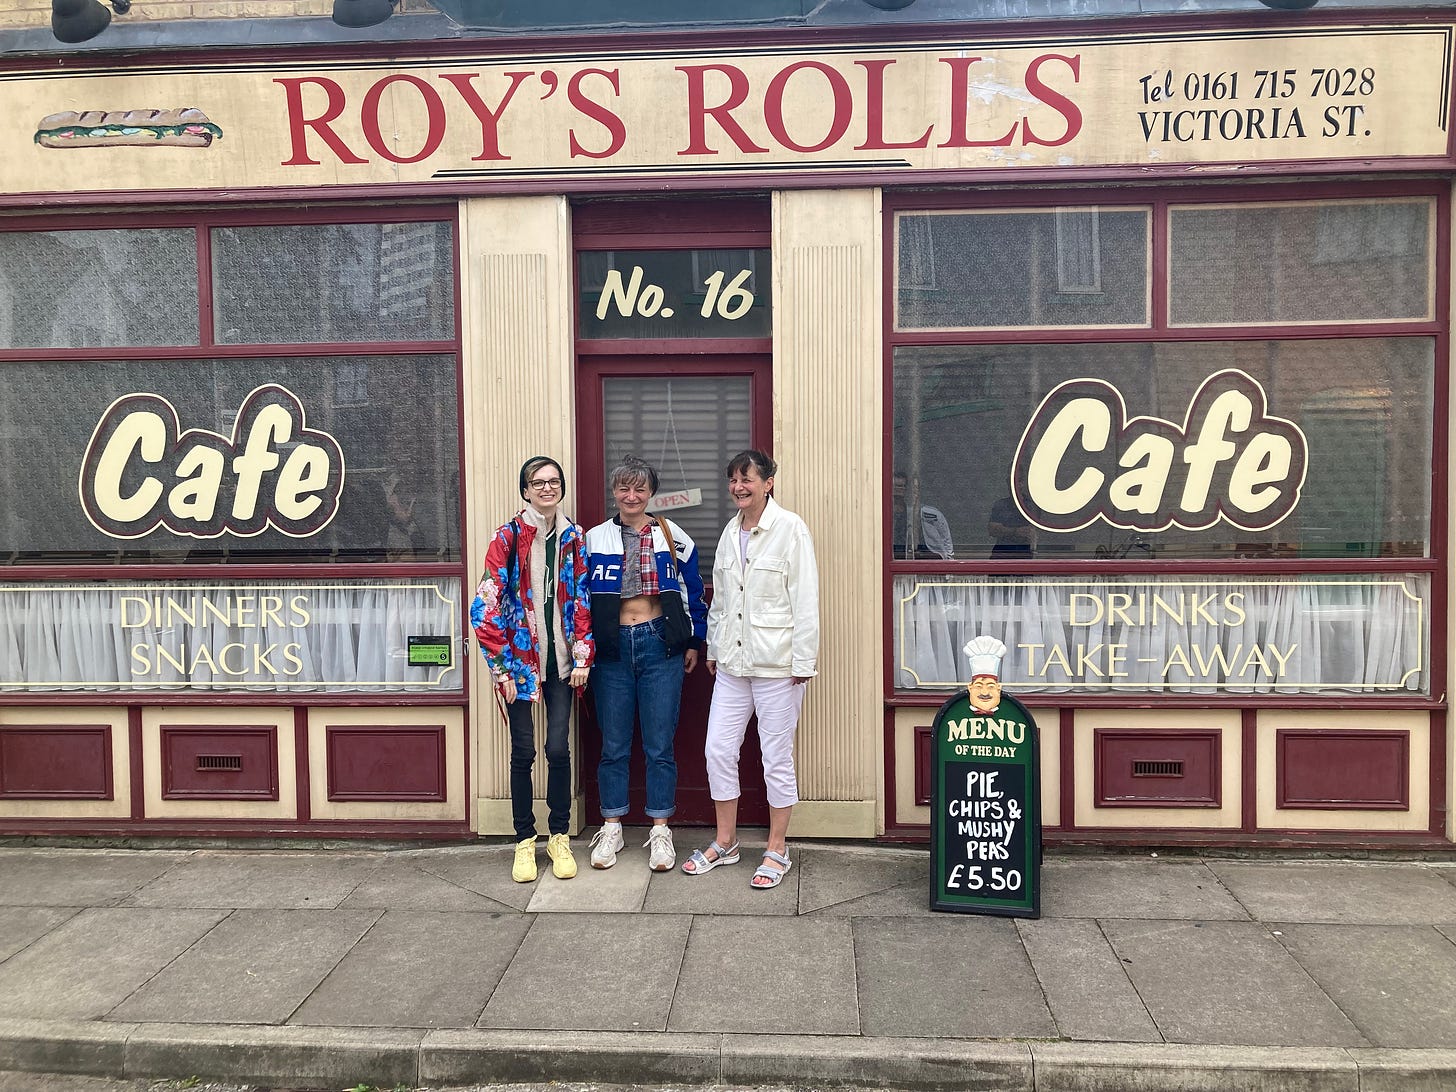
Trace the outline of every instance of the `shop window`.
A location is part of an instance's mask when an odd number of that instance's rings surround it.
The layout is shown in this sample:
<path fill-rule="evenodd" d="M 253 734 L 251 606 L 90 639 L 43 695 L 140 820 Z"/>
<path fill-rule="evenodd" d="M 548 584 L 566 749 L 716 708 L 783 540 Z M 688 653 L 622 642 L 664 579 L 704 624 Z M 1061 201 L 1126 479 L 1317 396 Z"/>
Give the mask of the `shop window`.
<path fill-rule="evenodd" d="M 191 229 L 120 229 L 102 230 L 0 231 L 0 349 L 72 349 L 94 347 L 186 346 L 199 344 L 199 318 L 195 235 Z"/>
<path fill-rule="evenodd" d="M 895 350 L 893 380 L 894 465 L 915 490 L 921 528 L 930 509 L 946 522 L 955 559 L 1095 560 L 1430 557 L 1430 517 L 1435 345 L 1430 337 L 1060 345 L 903 346 Z M 1263 441 L 1241 434 L 1239 451 L 1213 465 L 1205 488 L 1194 481 L 1195 500 L 1188 500 L 1192 464 L 1185 458 L 1220 390 L 1229 396 L 1222 406 L 1264 417 Z"/>
<path fill-rule="evenodd" d="M 215 339 L 220 344 L 298 344 L 453 340 L 454 332 L 452 226 L 444 221 L 419 223 L 368 223 L 222 227 L 212 229 Z"/>
<path fill-rule="evenodd" d="M 980 576 L 945 574 L 898 574 L 893 581 L 894 681 L 898 689 L 951 689 L 969 682 L 969 661 L 961 650 L 970 639 L 984 633 L 996 634 L 1010 650 L 1002 662 L 1002 681 L 1020 693 L 1173 694 L 1212 695 L 1429 694 L 1430 632 L 1430 575 L 1418 573 L 1220 577 L 1182 576 Z"/>
<path fill-rule="evenodd" d="M 1170 324 L 1177 326 L 1367 322 L 1429 319 L 1433 312 L 1433 201 L 1424 198 L 1416 200 L 1174 207 L 1170 211 Z"/>
<path fill-rule="evenodd" d="M 202 691 L 307 694 L 312 693 L 457 692 L 463 687 L 460 660 L 462 613 L 459 578 L 424 577 L 376 580 L 112 582 L 102 584 L 0 583 L 0 694 L 64 691 Z"/>
<path fill-rule="evenodd" d="M 904 212 L 896 215 L 897 262 L 896 327 L 902 330 L 933 330 L 1079 326 L 1137 327 L 1149 324 L 1150 210 L 1143 208 L 1077 208 L 1056 209 Z"/>

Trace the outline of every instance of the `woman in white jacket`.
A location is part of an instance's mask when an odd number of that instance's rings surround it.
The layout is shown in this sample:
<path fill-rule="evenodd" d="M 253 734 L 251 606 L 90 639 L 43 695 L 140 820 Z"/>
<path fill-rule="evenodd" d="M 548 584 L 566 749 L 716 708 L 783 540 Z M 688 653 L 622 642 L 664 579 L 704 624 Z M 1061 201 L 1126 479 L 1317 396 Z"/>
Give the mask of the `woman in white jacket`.
<path fill-rule="evenodd" d="M 710 792 L 715 802 L 717 837 L 706 850 L 695 851 L 681 867 L 689 876 L 740 861 L 737 833 L 740 751 L 750 717 L 756 713 L 770 817 L 767 846 L 762 863 L 749 882 L 757 889 L 776 888 L 792 866 L 785 842 L 792 809 L 798 799 L 793 757 L 794 738 L 807 682 L 816 675 L 819 636 L 816 562 L 809 530 L 801 518 L 781 507 L 771 496 L 777 464 L 764 453 L 752 449 L 736 455 L 727 466 L 728 490 L 738 510 L 719 540 L 713 573 L 714 597 L 708 613 L 706 663 L 715 680 L 705 747 Z"/>

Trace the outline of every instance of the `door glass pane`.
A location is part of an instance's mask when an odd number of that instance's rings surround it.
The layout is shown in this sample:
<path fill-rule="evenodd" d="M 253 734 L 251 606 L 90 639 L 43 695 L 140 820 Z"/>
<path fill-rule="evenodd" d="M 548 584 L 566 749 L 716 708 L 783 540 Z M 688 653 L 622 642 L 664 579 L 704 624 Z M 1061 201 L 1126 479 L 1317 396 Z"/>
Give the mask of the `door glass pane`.
<path fill-rule="evenodd" d="M 735 510 L 727 494 L 724 467 L 731 456 L 751 445 L 750 409 L 751 382 L 748 376 L 689 377 L 607 377 L 603 386 L 605 474 L 631 454 L 656 466 L 660 477 L 659 498 L 673 494 L 674 506 L 655 508 L 684 529 L 698 545 L 700 571 L 705 581 L 710 580 L 718 537 Z M 608 490 L 604 511 L 615 515 L 615 505 Z"/>

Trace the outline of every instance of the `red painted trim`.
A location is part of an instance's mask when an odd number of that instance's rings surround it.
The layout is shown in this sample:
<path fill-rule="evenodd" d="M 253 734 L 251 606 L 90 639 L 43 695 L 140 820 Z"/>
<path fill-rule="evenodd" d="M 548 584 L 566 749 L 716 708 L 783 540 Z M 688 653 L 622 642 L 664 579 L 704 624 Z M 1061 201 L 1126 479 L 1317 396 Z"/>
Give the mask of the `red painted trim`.
<path fill-rule="evenodd" d="M 1306 729 L 1281 728 L 1275 731 L 1275 786 L 1276 808 L 1280 810 L 1386 810 L 1407 811 L 1410 806 L 1409 770 L 1410 766 L 1410 732 L 1401 730 L 1377 731 L 1348 730 L 1331 727 Z M 1394 744 L 1397 753 L 1398 787 L 1395 797 L 1389 799 L 1337 800 L 1326 798 L 1291 798 L 1287 783 L 1290 767 L 1287 749 L 1290 742 L 1298 740 L 1328 740 L 1332 739 L 1357 739 L 1363 741 L 1386 741 Z"/>
<path fill-rule="evenodd" d="M 465 209 L 463 205 L 456 209 L 451 235 L 453 270 L 453 304 L 456 347 L 454 354 L 455 380 L 454 384 L 457 462 L 456 466 L 458 538 L 456 548 L 459 561 L 453 568 L 459 573 L 461 592 L 462 641 L 452 654 L 457 660 L 461 675 L 461 694 L 468 702 L 471 692 L 471 673 L 468 661 L 474 650 L 468 626 L 468 618 L 478 577 L 477 560 L 468 557 L 469 499 L 467 485 L 469 477 L 466 465 L 466 417 L 464 404 L 463 317 L 463 282 L 466 272 L 462 243 Z M 462 719 L 469 725 L 468 711 Z"/>
<path fill-rule="evenodd" d="M 1427 851 L 1440 853 L 1443 860 L 1452 848 L 1452 843 L 1442 838 L 1402 832 L 1269 830 L 1255 835 L 1245 835 L 1235 830 L 1187 828 L 1087 828 L 1073 830 L 1043 828 L 1043 841 L 1049 847 L 1094 847 L 1106 850 L 1127 849 L 1141 851 L 1156 847 L 1199 849 L 1257 849 L 1263 851 L 1289 850 L 1302 854 L 1313 848 L 1330 850 Z M 901 824 L 887 829 L 879 841 L 890 843 L 924 844 L 929 841 L 929 826 Z"/>
<path fill-rule="evenodd" d="M 1076 813 L 1075 736 L 1075 710 L 1064 707 L 1059 710 L 1059 798 L 1060 824 L 1058 829 L 1069 831 L 1077 829 Z"/>
<path fill-rule="evenodd" d="M 356 356 L 441 356 L 455 354 L 457 350 L 454 343 L 438 341 L 416 341 L 412 342 L 368 342 L 288 344 L 212 345 L 46 349 L 0 349 L 0 361 L 93 362 L 103 357 L 108 360 L 166 361 L 171 360 L 260 359 L 301 356 L 306 358 Z"/>
<path fill-rule="evenodd" d="M 47 819 L 27 820 L 0 818 L 0 837 L 83 837 L 89 839 L 108 836 L 132 838 L 156 837 L 177 838 L 243 838 L 247 839 L 321 837 L 344 839 L 432 840 L 458 842 L 476 842 L 476 838 L 464 821 L 397 821 L 373 820 L 366 822 L 317 821 L 310 823 L 288 821 L 207 819 L 194 821 L 160 820 L 95 822 L 91 820 L 65 820 Z"/>
<path fill-rule="evenodd" d="M 330 802 L 414 802 L 445 803 L 448 799 L 448 782 L 446 772 L 447 731 L 445 725 L 388 724 L 360 725 L 324 725 L 327 798 Z M 384 735 L 417 737 L 421 739 L 434 738 L 436 754 L 434 763 L 435 787 L 432 791 L 406 791 L 395 788 L 339 788 L 340 749 L 346 737 L 354 737 L 357 746 L 368 746 L 368 739 Z"/>
<path fill-rule="evenodd" d="M 1220 809 L 1222 805 L 1222 771 L 1221 748 L 1223 733 L 1220 729 L 1186 729 L 1093 728 L 1093 769 L 1094 773 L 1093 802 L 1095 808 L 1201 808 Z M 1201 741 L 1207 745 L 1209 765 L 1209 795 L 1107 798 L 1108 766 L 1107 744 L 1114 740 L 1168 740 Z"/>
<path fill-rule="evenodd" d="M 295 705 L 293 713 L 296 818 L 299 823 L 308 823 L 312 820 L 311 803 L 311 779 L 310 775 L 311 759 L 309 733 L 309 708 Z"/>
<path fill-rule="evenodd" d="M 685 232 L 681 233 L 655 233 L 648 230 L 642 232 L 617 234 L 605 233 L 577 234 L 573 243 L 577 252 L 614 251 L 721 249 L 761 249 L 770 247 L 771 237 L 767 230 Z"/>
<path fill-rule="evenodd" d="M 153 581 L 157 582 L 229 580 L 302 581 L 317 579 L 344 579 L 427 578 L 433 576 L 459 576 L 461 566 L 451 563 L 424 563 L 414 566 L 398 563 L 322 562 L 310 561 L 293 564 L 166 564 L 148 565 L 140 562 L 106 565 L 29 565 L 0 568 L 6 581 L 43 580 L 49 582 L 63 582 L 67 580 Z"/>
<path fill-rule="evenodd" d="M 468 704 L 465 696 L 458 691 L 436 694 L 393 691 L 381 694 L 349 693 L 290 693 L 282 691 L 258 692 L 218 692 L 194 693 L 173 691 L 162 693 L 108 690 L 104 691 L 72 691 L 65 694 L 31 693 L 0 694 L 5 706 L 116 706 L 120 705 L 173 706 L 224 706 L 228 707 L 296 705 L 301 707 L 322 706 L 347 708 L 370 707 L 464 706 Z"/>
<path fill-rule="evenodd" d="M 273 724 L 259 725 L 237 724 L 215 725 L 161 724 L 159 728 L 159 762 L 162 785 L 161 794 L 163 800 L 191 799 L 214 800 L 257 800 L 278 801 L 279 795 L 278 726 Z M 257 738 L 261 736 L 265 739 L 268 762 L 265 781 L 253 788 L 238 788 L 178 787 L 168 741 L 188 737 L 208 737 L 221 744 L 228 736 Z"/>
<path fill-rule="evenodd" d="M 618 356 L 670 355 L 690 357 L 735 354 L 770 354 L 772 350 L 772 338 L 702 338 L 698 339 L 678 338 L 667 338 L 652 340 L 624 339 L 598 339 L 578 338 L 575 343 L 578 355 Z"/>
<path fill-rule="evenodd" d="M 917 725 L 913 727 L 912 752 L 914 767 L 914 801 L 917 806 L 928 806 L 931 802 L 931 752 L 933 741 L 933 725 Z"/>
<path fill-rule="evenodd" d="M 1177 694 L 1118 694 L 1018 693 L 1017 698 L 1030 707 L 1056 707 L 1071 704 L 1076 707 L 1139 710 L 1176 708 L 1185 710 L 1194 709 L 1268 708 L 1276 705 L 1281 709 L 1314 709 L 1350 711 L 1350 695 L 1338 695 L 1280 699 L 1278 695 L 1229 694 L 1223 697 Z M 1433 699 L 1372 697 L 1367 702 L 1362 694 L 1359 710 L 1422 710 L 1445 709 L 1447 703 Z M 950 693 L 946 689 L 922 693 L 903 691 L 891 694 L 884 700 L 888 707 L 939 707 Z"/>
<path fill-rule="evenodd" d="M 1247 834 L 1254 834 L 1258 828 L 1258 806 L 1257 713 L 1253 707 L 1240 710 L 1241 729 L 1240 767 L 1241 781 L 1241 792 L 1240 805 L 1242 830 Z"/>
<path fill-rule="evenodd" d="M 99 737 L 101 744 L 101 765 L 98 789 L 55 789 L 43 791 L 8 791 L 0 781 L 0 800 L 112 800 L 116 797 L 113 781 L 113 734 L 111 724 L 12 724 L 0 724 L 0 758 L 4 755 L 6 738 L 26 735 L 39 736 L 78 735 Z M 0 773 L 4 773 L 4 766 L 0 763 Z"/>
<path fill-rule="evenodd" d="M 625 248 L 624 239 L 635 239 L 648 248 L 741 246 L 746 245 L 769 246 L 772 227 L 771 200 L 767 192 L 753 196 L 672 198 L 659 195 L 639 200 L 584 200 L 572 204 L 574 244 L 577 250 Z M 745 237 L 761 238 L 760 244 L 746 244 L 741 241 Z"/>
<path fill-rule="evenodd" d="M 196 352 L 214 352 L 217 347 L 215 343 L 214 274 L 212 263 L 212 242 L 210 229 L 204 225 L 194 227 L 194 238 L 197 267 L 198 313 L 198 335 Z M 80 350 L 89 356 L 94 359 L 94 351 Z M 108 224 L 102 228 L 113 226 Z"/>
<path fill-rule="evenodd" d="M 139 706 L 133 706 L 128 709 L 128 732 L 131 804 L 131 819 L 142 820 L 145 816 L 145 772 L 144 765 L 142 711 Z"/>
<path fill-rule="evenodd" d="M 1429 829 L 1432 836 L 1445 837 L 1448 812 L 1446 801 L 1447 779 L 1446 771 L 1448 747 L 1447 715 L 1433 711 L 1430 716 L 1430 783 Z"/>
<path fill-rule="evenodd" d="M 882 740 L 885 766 L 884 777 L 885 809 L 884 809 L 886 833 L 898 828 L 897 795 L 895 778 L 896 764 L 896 717 L 895 710 L 887 706 L 882 710 Z"/>

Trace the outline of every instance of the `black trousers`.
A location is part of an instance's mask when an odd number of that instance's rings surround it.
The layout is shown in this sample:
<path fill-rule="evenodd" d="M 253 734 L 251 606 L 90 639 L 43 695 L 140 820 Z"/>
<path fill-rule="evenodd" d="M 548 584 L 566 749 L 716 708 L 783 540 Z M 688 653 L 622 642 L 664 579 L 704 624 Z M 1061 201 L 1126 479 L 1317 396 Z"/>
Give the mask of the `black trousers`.
<path fill-rule="evenodd" d="M 543 680 L 541 686 L 547 714 L 545 753 L 548 768 L 546 797 L 549 810 L 549 834 L 566 834 L 569 828 L 571 800 L 571 772 L 569 732 L 573 695 L 571 686 L 554 676 Z M 533 703 L 518 699 L 507 706 L 511 740 L 510 787 L 516 840 L 522 840 L 536 836 L 531 773 L 535 757 L 533 725 Z"/>

